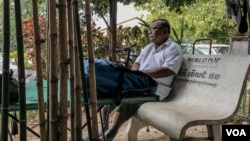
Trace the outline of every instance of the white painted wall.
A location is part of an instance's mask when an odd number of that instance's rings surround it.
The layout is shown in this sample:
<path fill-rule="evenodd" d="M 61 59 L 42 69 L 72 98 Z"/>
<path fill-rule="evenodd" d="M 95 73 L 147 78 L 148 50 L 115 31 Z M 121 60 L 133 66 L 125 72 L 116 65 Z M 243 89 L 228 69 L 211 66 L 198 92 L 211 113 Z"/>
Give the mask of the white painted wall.
<path fill-rule="evenodd" d="M 124 5 L 120 3 L 118 3 L 117 8 L 117 24 L 121 23 L 125 21 L 129 20 L 131 21 L 124 23 L 122 24 L 125 26 L 131 26 L 138 25 L 138 20 L 130 20 L 132 19 L 136 18 L 137 17 L 141 17 L 143 14 L 144 16 L 148 13 L 144 11 L 137 11 L 135 10 L 133 5 Z M 97 27 L 106 28 L 106 26 L 103 20 L 101 19 L 98 20 L 100 21 L 96 21 L 96 23 Z"/>

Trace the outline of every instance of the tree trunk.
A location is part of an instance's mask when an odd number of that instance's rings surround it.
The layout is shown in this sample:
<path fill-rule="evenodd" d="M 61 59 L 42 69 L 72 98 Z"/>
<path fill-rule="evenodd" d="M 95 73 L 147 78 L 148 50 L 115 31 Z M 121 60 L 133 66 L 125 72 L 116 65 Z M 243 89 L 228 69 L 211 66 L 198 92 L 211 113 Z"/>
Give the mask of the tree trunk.
<path fill-rule="evenodd" d="M 1 134 L 0 140 L 3 141 L 8 141 L 8 120 L 9 108 L 8 110 L 9 104 L 9 96 L 7 95 L 9 91 L 9 81 L 10 77 L 9 66 L 10 60 L 9 62 L 10 44 L 10 18 L 9 0 L 4 0 L 3 5 L 4 6 L 3 9 L 4 14 L 3 25 L 4 36 L 3 37 L 3 67 L 2 69 L 6 71 L 2 71 L 2 80 L 0 80 L 1 81 L 6 83 L 2 83 L 2 87 L 1 110 Z"/>
<path fill-rule="evenodd" d="M 38 106 L 40 131 L 40 139 L 41 141 L 45 141 L 47 140 L 46 125 L 45 114 L 44 101 L 43 84 L 42 68 L 41 57 L 41 45 L 39 21 L 38 15 L 37 0 L 32 0 L 33 10 L 33 20 L 34 34 L 34 38 L 36 57 L 36 76 L 37 80 L 38 96 Z"/>
<path fill-rule="evenodd" d="M 50 15 L 49 17 L 50 13 L 50 9 L 49 4 L 50 4 L 49 0 L 46 0 L 46 20 L 47 18 L 46 27 L 46 37 L 47 53 L 47 58 L 48 62 L 46 66 L 48 71 L 46 72 L 47 78 L 46 82 L 48 90 L 47 88 L 46 93 L 47 101 L 46 105 L 47 111 L 46 119 L 47 118 L 46 128 L 47 126 L 47 141 L 49 141 L 50 135 L 49 137 L 50 125 L 50 113 L 49 111 L 50 107 L 49 105 L 50 101 L 49 90 L 49 86 L 50 70 L 49 72 L 50 68 L 49 60 L 51 60 L 50 57 L 50 43 L 51 45 L 50 41 L 51 41 L 49 37 L 50 33 L 49 31 Z"/>
<path fill-rule="evenodd" d="M 117 61 L 115 54 L 115 51 L 117 47 L 117 36 L 116 38 L 117 34 L 116 32 L 117 28 L 117 24 L 116 26 L 117 22 L 117 0 L 109 0 L 110 2 L 110 30 L 111 28 L 110 33 L 111 31 L 110 36 L 111 34 L 110 45 L 111 45 L 110 48 L 111 57 L 113 61 Z"/>
<path fill-rule="evenodd" d="M 54 0 L 49 0 L 49 37 L 48 39 L 50 40 L 48 45 L 50 50 L 49 51 L 49 58 L 50 60 L 48 61 L 50 66 L 49 67 L 49 81 L 48 85 L 49 91 L 49 117 L 49 141 L 58 141 L 58 75 L 58 60 L 57 56 L 58 56 L 57 36 L 57 32 L 56 11 L 56 1 Z"/>
<path fill-rule="evenodd" d="M 72 4 L 70 0 L 67 0 L 67 17 L 68 19 L 67 23 L 68 31 L 68 47 L 69 51 L 70 65 L 69 75 L 70 79 L 70 113 L 71 136 L 71 140 L 74 141 L 75 141 L 75 133 L 76 131 L 74 127 L 75 123 L 75 104 L 75 100 L 74 81 L 75 77 L 74 73 L 75 71 L 74 67 L 75 61 L 73 60 L 75 60 L 73 41 L 73 26 L 74 28 L 73 19 L 73 13 Z"/>
<path fill-rule="evenodd" d="M 60 59 L 59 61 L 60 73 L 60 96 L 59 119 L 59 124 L 60 122 L 59 131 L 59 140 L 62 141 L 67 141 L 67 117 L 68 119 L 67 112 L 67 91 L 68 67 L 69 61 L 67 55 L 68 57 L 67 42 L 67 27 L 66 9 L 66 0 L 59 0 L 59 49 L 60 55 L 59 54 Z"/>
<path fill-rule="evenodd" d="M 83 93 L 85 112 L 87 121 L 87 125 L 88 129 L 89 139 L 92 140 L 92 133 L 91 120 L 90 115 L 88 98 L 86 85 L 85 80 L 84 70 L 83 57 L 83 51 L 81 41 L 81 32 L 79 19 L 78 8 L 78 4 L 77 0 L 72 0 L 73 4 L 74 3 L 73 7 L 74 15 L 74 21 L 75 25 L 74 30 L 75 36 L 74 38 L 75 44 L 74 44 L 76 48 L 75 47 L 75 52 L 79 55 L 75 54 L 76 57 L 79 57 L 77 61 L 76 62 L 80 61 L 79 62 L 81 63 L 75 63 L 79 68 L 82 75 L 78 76 L 80 75 L 75 74 L 76 78 L 79 77 L 80 77 L 82 82 L 81 85 L 75 78 L 75 90 L 76 96 L 75 98 L 79 100 L 80 98 L 78 94 L 78 89 L 83 88 L 81 89 Z M 81 116 L 81 111 L 77 109 L 79 108 L 80 110 L 82 105 L 81 103 L 77 103 L 80 101 L 74 101 L 76 102 L 75 111 L 76 115 L 75 116 L 75 121 L 76 123 L 75 128 L 76 132 L 77 130 L 75 139 L 76 141 L 81 140 L 81 133 L 78 132 L 81 131 L 82 131 L 82 127 L 80 127 L 81 125 L 76 122 L 79 122 L 82 120 L 78 120 L 80 114 Z M 78 52 L 77 50 L 78 48 Z M 76 67 L 74 68 L 76 69 Z M 74 70 L 76 71 L 78 70 Z"/>
<path fill-rule="evenodd" d="M 20 0 L 16 0 L 14 1 L 15 5 L 15 12 L 16 30 L 17 49 L 18 55 L 18 65 L 17 63 L 18 68 L 18 72 L 19 88 L 19 92 L 20 96 L 19 101 L 20 121 L 20 141 L 26 141 L 27 137 L 26 135 L 27 131 L 26 130 L 27 125 L 26 108 L 26 101 L 25 82 L 25 76 L 24 57 L 24 52 L 23 41 L 22 24 L 21 11 L 21 7 Z"/>
<path fill-rule="evenodd" d="M 79 52 L 77 47 L 75 47 L 74 50 L 74 54 L 75 54 L 74 58 L 75 62 L 75 69 L 74 67 L 75 72 L 75 76 L 76 76 L 74 85 L 75 84 L 74 88 L 75 94 L 75 100 L 74 98 L 75 104 L 75 115 L 74 120 L 75 126 L 74 124 L 75 136 L 74 134 L 75 141 L 81 140 L 82 138 L 82 113 L 81 94 L 82 90 L 81 77 L 80 65 L 76 65 L 81 63 L 79 63 L 78 52 Z"/>
<path fill-rule="evenodd" d="M 99 140 L 98 127 L 97 110 L 97 104 L 96 87 L 96 83 L 95 70 L 94 57 L 93 44 L 91 21 L 91 15 L 90 2 L 89 0 L 85 0 L 86 17 L 87 29 L 87 33 L 88 51 L 89 64 L 90 72 L 90 80 L 89 78 L 90 84 L 90 93 L 91 109 L 92 121 L 93 141 L 97 141 Z"/>

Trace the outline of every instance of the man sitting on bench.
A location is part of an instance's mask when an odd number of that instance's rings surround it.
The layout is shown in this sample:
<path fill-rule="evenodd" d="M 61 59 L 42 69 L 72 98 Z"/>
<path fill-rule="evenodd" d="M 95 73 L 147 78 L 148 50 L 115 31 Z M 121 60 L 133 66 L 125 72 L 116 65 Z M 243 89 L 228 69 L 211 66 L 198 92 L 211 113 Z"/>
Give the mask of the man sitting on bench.
<path fill-rule="evenodd" d="M 175 76 L 179 70 L 182 64 L 183 58 L 181 48 L 178 44 L 174 42 L 169 38 L 170 32 L 170 25 L 167 19 L 158 19 L 153 21 L 148 31 L 148 35 L 151 42 L 146 46 L 137 58 L 131 69 L 134 70 L 138 70 L 143 72 L 154 79 L 158 84 L 156 94 L 159 95 L 159 99 L 162 100 L 168 95 L 171 90 L 170 86 Z M 137 103 L 125 103 L 120 104 L 115 116 L 115 120 L 113 126 L 105 132 L 105 138 L 108 140 L 112 140 L 115 136 L 118 130 L 123 123 L 131 117 L 132 117 L 137 110 L 141 104 Z M 104 118 L 107 113 L 105 107 L 102 112 Z M 86 137 L 82 140 L 89 140 Z"/>

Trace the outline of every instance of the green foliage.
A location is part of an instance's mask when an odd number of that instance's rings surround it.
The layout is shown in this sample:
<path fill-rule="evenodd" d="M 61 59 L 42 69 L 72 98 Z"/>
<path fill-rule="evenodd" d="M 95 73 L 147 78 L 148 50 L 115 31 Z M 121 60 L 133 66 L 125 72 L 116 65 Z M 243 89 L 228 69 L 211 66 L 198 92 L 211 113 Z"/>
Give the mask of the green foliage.
<path fill-rule="evenodd" d="M 10 51 L 16 50 L 16 36 L 15 23 L 14 6 L 12 3 L 10 6 Z M 1 9 L 0 16 L 0 49 L 1 53 L 3 50 L 3 46 L 2 48 L 3 42 L 3 31 L 4 33 L 3 29 L 4 31 L 3 26 L 3 3 L 1 0 L 0 5 L 0 11 Z"/>
<path fill-rule="evenodd" d="M 149 28 L 150 26 L 150 24 L 143 20 L 139 18 L 138 20 L 141 21 L 139 23 L 142 27 Z"/>
<path fill-rule="evenodd" d="M 99 17 L 107 15 L 110 9 L 109 6 L 109 1 L 107 0 L 101 0 L 103 1 L 97 0 L 92 0 L 93 6 L 94 11 L 93 12 L 99 16 Z"/>
<path fill-rule="evenodd" d="M 187 42 L 191 43 L 195 40 L 200 38 L 204 38 L 213 37 L 213 38 L 220 37 L 226 37 L 230 36 L 236 32 L 235 26 L 232 20 L 226 18 L 226 14 L 225 11 L 226 9 L 224 0 L 210 1 L 212 0 L 198 0 L 194 3 L 190 3 L 189 5 L 183 1 L 184 6 L 180 6 L 181 13 L 176 12 L 171 10 L 171 7 L 166 7 L 164 1 L 160 0 L 152 0 L 152 1 L 136 8 L 139 10 L 145 10 L 149 13 L 146 18 L 146 22 L 150 22 L 155 19 L 160 18 L 164 18 L 168 19 L 172 27 L 172 32 L 171 36 L 178 42 Z"/>
<path fill-rule="evenodd" d="M 128 5 L 134 3 L 136 6 L 145 4 L 146 3 L 152 1 L 150 0 L 116 0 L 119 2 L 123 3 L 124 5 Z"/>
<path fill-rule="evenodd" d="M 17 55 L 18 57 L 17 51 L 12 51 L 11 53 L 10 51 L 10 56 L 11 62 L 13 65 L 17 65 Z M 24 57 L 24 61 L 25 67 L 26 69 L 30 69 L 32 65 L 29 63 L 27 54 L 25 52 Z"/>
<path fill-rule="evenodd" d="M 102 17 L 102 18 L 109 13 L 110 7 L 109 0 L 92 0 L 93 15 L 94 14 L 98 16 L 98 17 Z M 134 4 L 135 6 L 139 6 L 149 2 L 152 0 L 117 0 L 117 2 L 123 3 L 125 5 Z M 84 11 L 84 8 L 81 9 Z M 84 5 L 84 3 L 81 4 Z"/>
<path fill-rule="evenodd" d="M 195 4 L 190 6 L 189 8 L 185 7 L 183 7 L 183 13 L 187 13 L 189 12 L 191 14 L 186 14 L 184 15 L 185 23 L 187 29 L 191 29 L 192 33 L 189 33 L 187 36 L 189 36 L 192 34 L 195 38 L 216 37 L 221 37 L 230 36 L 235 29 L 232 21 L 226 18 L 225 13 L 225 9 L 226 9 L 224 0 L 220 0 L 215 3 L 213 2 L 215 1 L 210 1 L 206 3 L 202 2 L 201 1 Z M 196 10 L 192 9 L 196 8 Z"/>
<path fill-rule="evenodd" d="M 174 28 L 172 28 L 172 33 L 173 33 L 177 43 L 181 44 L 182 41 L 181 40 L 178 36 L 178 35 Z"/>
<path fill-rule="evenodd" d="M 16 41 L 16 32 L 15 28 L 16 26 L 15 17 L 14 0 L 10 0 L 10 34 L 10 51 L 14 51 L 17 50 Z M 21 4 L 22 20 L 24 20 L 30 17 L 32 17 L 32 1 L 30 0 L 21 0 Z M 3 37 L 3 12 L 0 12 L 0 51 L 2 51 Z M 46 4 L 44 0 L 38 0 L 39 6 L 39 13 L 41 14 L 45 14 L 45 10 L 46 8 L 45 4 Z M 2 2 L 1 0 L 0 5 L 0 10 L 3 11 L 2 6 L 3 8 Z"/>
<path fill-rule="evenodd" d="M 172 12 L 172 10 L 179 13 L 183 12 L 181 10 L 181 7 L 186 6 L 192 5 L 193 4 L 197 2 L 197 0 L 164 0 L 162 1 L 166 4 L 165 5 L 169 7 Z M 203 0 L 203 2 L 208 1 L 212 1 L 210 0 Z"/>
<path fill-rule="evenodd" d="M 122 49 L 134 44 L 136 44 L 136 47 L 132 48 L 132 52 L 133 54 L 137 54 L 140 52 L 141 48 L 145 46 L 149 41 L 147 34 L 147 28 L 146 27 L 142 28 L 138 26 L 131 27 L 127 27 L 119 26 L 117 29 L 117 50 Z M 109 33 L 108 31 L 104 31 L 102 30 L 98 27 L 93 27 L 92 31 L 93 35 L 93 40 L 95 55 L 98 58 L 109 58 Z M 82 35 L 83 50 L 84 56 L 87 56 L 87 44 L 86 31 L 84 31 Z"/>
<path fill-rule="evenodd" d="M 225 0 L 210 1 L 212 0 L 119 0 L 116 2 L 120 2 L 124 4 L 134 4 L 140 10 L 145 10 L 149 13 L 144 20 L 139 19 L 140 21 L 140 26 L 132 27 L 118 27 L 117 36 L 117 44 L 118 48 L 124 47 L 124 45 L 137 44 L 138 48 L 143 47 L 148 43 L 147 29 L 150 25 L 151 21 L 160 18 L 164 18 L 169 19 L 172 29 L 171 37 L 178 43 L 187 42 L 191 43 L 195 40 L 200 38 L 228 36 L 236 32 L 235 26 L 233 22 L 225 17 Z M 102 31 L 99 30 L 101 29 L 96 27 L 93 29 L 94 39 L 94 43 L 96 56 L 104 58 L 108 57 L 109 45 L 109 35 L 103 35 Z M 92 0 L 92 4 L 93 12 L 104 18 L 108 14 L 109 10 L 109 0 Z M 32 16 L 32 10 L 31 1 L 27 0 L 23 0 L 22 2 L 23 8 L 22 6 L 23 19 L 25 20 Z M 14 12 L 13 6 L 11 9 L 11 51 L 16 50 Z M 46 7 L 45 5 L 45 1 L 39 0 L 39 13 L 44 13 Z M 82 30 L 82 38 L 84 46 L 85 46 L 84 51 L 86 54 L 87 50 L 87 45 L 84 41 L 86 37 L 84 29 Z M 3 34 L 0 34 L 0 46 L 1 48 L 2 43 L 2 39 Z M 2 32 L 2 19 L 0 22 L 0 33 Z M 84 12 L 84 0 L 81 6 L 81 7 Z M 82 29 L 85 27 L 84 20 L 82 23 Z M 82 19 L 84 19 L 85 14 L 82 12 Z M 0 20 L 2 17 L 2 13 L 0 13 Z M 0 1 L 0 6 L 2 3 Z M 26 43 L 26 47 L 28 47 Z"/>

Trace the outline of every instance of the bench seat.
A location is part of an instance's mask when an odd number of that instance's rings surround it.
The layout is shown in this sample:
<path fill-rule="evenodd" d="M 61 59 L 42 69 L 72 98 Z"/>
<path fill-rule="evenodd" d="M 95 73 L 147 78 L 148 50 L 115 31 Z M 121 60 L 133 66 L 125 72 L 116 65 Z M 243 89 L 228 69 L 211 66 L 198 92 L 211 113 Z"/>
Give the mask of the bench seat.
<path fill-rule="evenodd" d="M 209 107 L 201 109 L 197 108 L 197 106 L 183 105 L 176 105 L 175 103 L 165 102 L 167 103 L 159 102 L 157 103 L 148 103 L 144 104 L 138 112 L 136 117 L 148 124 L 151 125 L 157 125 L 157 129 L 163 132 L 163 133 L 167 133 L 169 134 L 174 138 L 178 138 L 181 136 L 185 137 L 184 131 L 189 127 L 197 125 L 205 125 L 209 122 L 211 124 L 217 124 L 218 122 L 222 122 L 224 121 L 222 113 L 218 110 L 209 108 Z M 213 112 L 213 115 L 209 114 Z"/>
<path fill-rule="evenodd" d="M 26 88 L 26 109 L 29 110 L 37 110 L 38 108 L 38 104 L 37 81 L 31 81 L 27 87 Z M 159 100 L 159 96 L 155 94 L 148 94 L 143 97 L 141 96 L 125 96 L 121 99 L 120 100 L 121 103 L 142 103 L 152 101 L 157 101 Z M 114 98 L 98 98 L 98 105 L 109 105 L 115 102 L 116 99 Z M 43 83 L 44 101 L 45 104 L 47 104 L 47 80 L 44 80 Z M 10 103 L 9 108 L 10 111 L 18 111 L 20 107 L 19 103 L 18 102 L 16 103 Z M 70 102 L 70 83 L 68 80 L 68 87 L 67 100 L 69 104 Z M 84 101 L 84 99 L 81 100 Z M 0 105 L 1 107 L 1 103 Z M 1 108 L 0 110 L 1 112 Z"/>
<path fill-rule="evenodd" d="M 146 125 L 150 125 L 163 132 L 166 136 L 164 141 L 181 141 L 185 140 L 186 130 L 190 127 L 198 125 L 206 125 L 208 128 L 208 138 L 215 141 L 221 141 L 221 135 L 220 126 L 233 118 L 236 113 L 241 101 L 241 99 L 245 91 L 246 82 L 249 70 L 250 57 L 247 55 L 243 56 L 227 55 L 219 56 L 215 55 L 211 56 L 201 55 L 184 55 L 184 62 L 180 71 L 173 82 L 173 90 L 170 95 L 165 101 L 159 102 L 147 102 L 141 105 L 135 116 L 131 118 L 127 131 L 127 137 L 129 141 L 137 141 L 137 132 Z"/>

